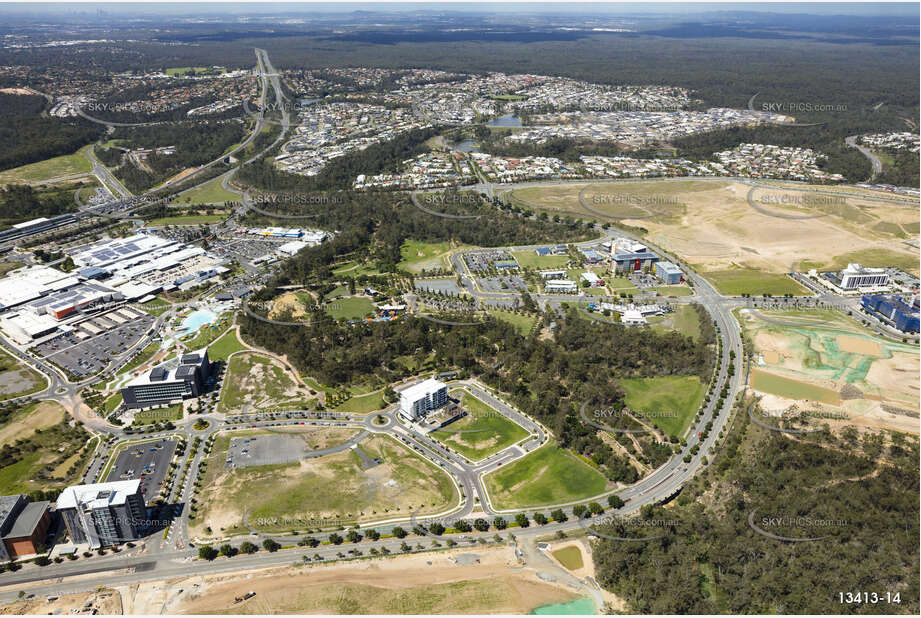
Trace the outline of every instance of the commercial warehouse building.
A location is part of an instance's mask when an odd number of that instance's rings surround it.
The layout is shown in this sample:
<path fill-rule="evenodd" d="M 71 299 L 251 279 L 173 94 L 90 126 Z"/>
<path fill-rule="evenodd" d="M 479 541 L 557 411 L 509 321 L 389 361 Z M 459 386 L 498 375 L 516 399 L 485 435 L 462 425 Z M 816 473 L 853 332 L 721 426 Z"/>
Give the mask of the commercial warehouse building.
<path fill-rule="evenodd" d="M 51 522 L 51 517 L 49 511 L 49 501 L 30 502 L 28 496 L 20 494 L 0 497 L 0 561 L 8 561 L 15 558 L 37 554 L 44 549 L 43 544 L 46 539 Z"/>
<path fill-rule="evenodd" d="M 448 400 L 446 384 L 434 379 L 429 379 L 405 389 L 400 393 L 400 415 L 410 422 L 414 422 L 432 411 L 440 408 L 447 404 Z"/>
<path fill-rule="evenodd" d="M 124 405 L 128 408 L 138 409 L 175 403 L 189 397 L 196 397 L 203 393 L 211 369 L 206 347 L 202 349 L 182 355 L 177 364 L 175 360 L 154 367 L 148 372 L 130 381 L 121 389 Z"/>
<path fill-rule="evenodd" d="M 4 242 L 14 240 L 57 228 L 75 222 L 77 218 L 72 214 L 64 214 L 49 218 L 38 218 L 28 221 L 12 225 L 9 229 L 0 232 L 0 242 Z"/>
<path fill-rule="evenodd" d="M 139 538 L 139 533 L 143 530 L 146 519 L 146 507 L 139 479 L 68 487 L 60 495 L 56 504 L 57 510 L 61 515 L 73 543 L 87 543 L 92 550 L 105 546 L 116 545 Z"/>

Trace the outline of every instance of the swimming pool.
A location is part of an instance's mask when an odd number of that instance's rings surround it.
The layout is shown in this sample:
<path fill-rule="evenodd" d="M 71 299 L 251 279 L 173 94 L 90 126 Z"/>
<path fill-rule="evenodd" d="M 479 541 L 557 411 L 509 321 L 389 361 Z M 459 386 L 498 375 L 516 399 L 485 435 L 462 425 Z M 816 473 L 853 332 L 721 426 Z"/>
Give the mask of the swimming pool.
<path fill-rule="evenodd" d="M 180 336 L 184 336 L 193 333 L 205 325 L 209 324 L 217 319 L 217 315 L 213 311 L 201 309 L 203 310 L 197 310 L 191 313 L 183 319 L 181 326 L 183 330 Z"/>

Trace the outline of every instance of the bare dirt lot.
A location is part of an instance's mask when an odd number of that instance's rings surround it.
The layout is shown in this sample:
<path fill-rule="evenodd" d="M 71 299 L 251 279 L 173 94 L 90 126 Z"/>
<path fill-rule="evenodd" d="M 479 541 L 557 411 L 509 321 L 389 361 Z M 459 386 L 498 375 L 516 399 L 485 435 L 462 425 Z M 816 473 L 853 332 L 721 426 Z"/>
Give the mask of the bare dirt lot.
<path fill-rule="evenodd" d="M 44 597 L 27 600 L 16 601 L 0 608 L 0 614 L 7 615 L 28 615 L 45 614 L 68 615 L 82 611 L 82 615 L 90 615 L 95 608 L 98 614 L 107 615 L 121 615 L 123 612 L 121 596 L 117 591 L 108 589 L 90 592 L 63 595 L 53 600 L 47 600 L 54 597 Z"/>
<path fill-rule="evenodd" d="M 841 313 L 825 311 L 797 312 L 766 312 L 769 318 L 790 323 L 786 325 L 764 321 L 745 309 L 739 313 L 741 323 L 751 341 L 756 355 L 750 385 L 762 394 L 762 409 L 778 411 L 795 406 L 801 410 L 813 410 L 833 416 L 843 414 L 854 424 L 868 427 L 889 429 L 918 434 L 918 407 L 921 402 L 920 358 L 917 347 L 878 338 Z M 825 390 L 838 394 L 838 401 L 823 400 L 820 396 Z M 762 378 L 766 371 L 769 379 L 754 380 L 755 375 Z"/>
<path fill-rule="evenodd" d="M 20 418 L 16 418 L 11 422 L 0 428 L 0 445 L 10 444 L 19 439 L 29 436 L 37 429 L 44 429 L 58 424 L 67 416 L 63 406 L 53 402 L 40 402 L 31 413 Z"/>
<path fill-rule="evenodd" d="M 142 585 L 134 591 L 126 591 L 126 613 L 140 613 L 329 614 L 418 614 L 423 613 L 446 614 L 525 614 L 542 605 L 571 601 L 579 596 L 567 588 L 539 579 L 534 570 L 519 565 L 511 547 L 492 547 L 377 559 L 325 566 L 289 567 L 248 571 L 225 575 L 188 578 Z M 254 598 L 235 604 L 233 598 L 249 591 L 256 592 Z M 150 592 L 152 588 L 160 588 L 155 595 Z"/>
<path fill-rule="evenodd" d="M 539 209 L 597 218 L 597 212 L 610 213 L 627 225 L 645 228 L 650 241 L 700 266 L 703 270 L 754 269 L 770 273 L 787 273 L 794 262 L 802 262 L 814 268 L 837 267 L 852 260 L 870 266 L 903 265 L 918 274 L 917 252 L 905 243 L 915 236 L 919 218 L 917 205 L 888 203 L 849 195 L 832 204 L 817 204 L 807 201 L 828 196 L 827 189 L 819 186 L 805 187 L 822 193 L 806 193 L 790 190 L 757 188 L 751 197 L 761 211 L 748 204 L 750 186 L 734 181 L 677 181 L 596 183 L 521 189 L 513 192 L 513 199 Z M 584 188 L 583 200 L 592 208 L 587 210 L 580 202 L 579 195 Z M 784 216 L 814 217 L 793 219 Z M 633 220 L 620 217 L 641 216 Z"/>

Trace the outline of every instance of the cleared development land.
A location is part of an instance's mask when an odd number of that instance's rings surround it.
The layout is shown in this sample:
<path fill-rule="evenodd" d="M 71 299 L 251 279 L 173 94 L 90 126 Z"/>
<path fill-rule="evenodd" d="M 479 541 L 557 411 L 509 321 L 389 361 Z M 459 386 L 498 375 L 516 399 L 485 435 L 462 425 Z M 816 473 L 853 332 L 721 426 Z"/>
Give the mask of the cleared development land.
<path fill-rule="evenodd" d="M 724 293 L 802 293 L 773 278 L 758 279 L 755 273 L 780 275 L 789 272 L 793 263 L 802 263 L 801 268 L 833 268 L 857 261 L 869 266 L 899 266 L 918 275 L 917 251 L 905 242 L 916 236 L 919 221 L 917 204 L 872 200 L 856 195 L 843 195 L 834 189 L 817 185 L 795 185 L 810 192 L 796 191 L 777 182 L 777 189 L 756 188 L 751 196 L 756 208 L 748 203 L 751 186 L 730 180 L 665 180 L 575 184 L 519 189 L 510 195 L 517 204 L 554 214 L 564 214 L 630 225 L 656 245 L 687 260 L 703 273 L 716 272 L 715 283 L 726 287 Z M 884 196 L 890 195 L 848 189 L 848 193 Z M 581 205 L 579 195 L 585 189 L 583 197 L 590 210 Z"/>
<path fill-rule="evenodd" d="M 220 397 L 219 407 L 222 412 L 235 412 L 290 405 L 295 407 L 311 396 L 306 388 L 298 385 L 279 361 L 256 353 L 242 352 L 230 358 Z"/>
<path fill-rule="evenodd" d="M 10 457 L 0 469 L 0 495 L 9 495 L 17 493 L 26 493 L 38 489 L 45 490 L 64 486 L 78 474 L 77 469 L 82 460 L 80 450 L 85 444 L 73 437 L 75 431 L 68 429 L 66 422 L 67 414 L 63 407 L 53 402 L 40 402 L 26 406 L 6 420 L 0 428 L 0 447 L 13 446 L 17 441 L 24 440 L 9 453 Z"/>
<path fill-rule="evenodd" d="M 164 612 L 184 614 L 219 613 L 252 614 L 527 614 L 542 606 L 574 601 L 579 596 L 562 584 L 541 580 L 532 568 L 519 566 L 512 547 L 481 547 L 326 565 L 267 569 L 184 579 L 171 586 L 163 586 L 159 583 L 142 584 L 130 592 L 139 599 L 154 595 Z M 241 590 L 252 590 L 257 595 L 239 604 L 232 603 Z"/>
<path fill-rule="evenodd" d="M 361 441 L 358 447 L 366 457 L 362 457 L 355 449 L 291 463 L 226 469 L 225 460 L 231 437 L 228 432 L 216 440 L 200 500 L 203 507 L 195 524 L 197 534 L 201 534 L 204 526 L 209 526 L 215 535 L 232 532 L 245 532 L 244 516 L 251 527 L 266 531 L 288 531 L 334 525 L 326 522 L 345 521 L 363 522 L 384 519 L 388 513 L 407 515 L 417 510 L 424 514 L 437 513 L 456 503 L 459 497 L 454 484 L 447 474 L 389 436 L 372 436 Z M 267 432 L 233 432 L 233 436 L 268 436 Z M 329 437 L 323 444 L 330 445 L 335 441 Z M 339 435 L 344 443 L 348 436 Z"/>
<path fill-rule="evenodd" d="M 0 351 L 0 401 L 7 399 L 28 395 L 43 390 L 47 385 L 46 379 L 30 367 L 18 361 L 4 351 Z"/>
<path fill-rule="evenodd" d="M 650 318 L 648 321 L 652 330 L 659 332 L 667 332 L 673 330 L 696 339 L 700 337 L 700 320 L 696 310 L 691 305 L 680 305 L 676 307 L 674 312 L 658 317 Z"/>
<path fill-rule="evenodd" d="M 842 415 L 857 424 L 918 433 L 918 419 L 921 360 L 918 347 L 881 338 L 837 310 L 813 310 L 761 311 L 742 310 L 738 312 L 746 336 L 752 343 L 755 360 L 749 386 L 763 395 L 762 408 L 777 413 L 794 406 L 803 411 L 829 412 L 829 416 Z"/>
<path fill-rule="evenodd" d="M 586 499 L 601 493 L 606 489 L 606 480 L 599 472 L 582 460 L 554 443 L 550 443 L 515 461 L 485 476 L 484 482 L 494 506 L 498 509 L 517 509 L 557 504 Z"/>

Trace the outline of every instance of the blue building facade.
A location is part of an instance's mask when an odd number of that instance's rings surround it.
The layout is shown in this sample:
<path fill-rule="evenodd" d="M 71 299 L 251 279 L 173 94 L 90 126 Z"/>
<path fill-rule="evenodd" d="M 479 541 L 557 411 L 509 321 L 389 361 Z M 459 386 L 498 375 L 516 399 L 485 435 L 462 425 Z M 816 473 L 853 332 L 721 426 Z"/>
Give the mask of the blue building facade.
<path fill-rule="evenodd" d="M 886 295 L 863 295 L 861 302 L 862 306 L 869 312 L 882 317 L 893 324 L 899 331 L 917 333 L 921 328 L 919 321 L 919 301 L 916 297 L 910 304 L 898 296 Z"/>

